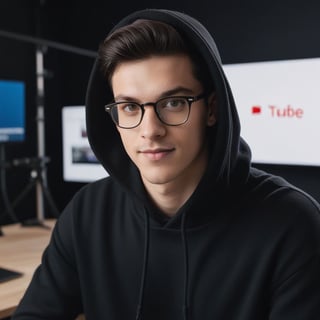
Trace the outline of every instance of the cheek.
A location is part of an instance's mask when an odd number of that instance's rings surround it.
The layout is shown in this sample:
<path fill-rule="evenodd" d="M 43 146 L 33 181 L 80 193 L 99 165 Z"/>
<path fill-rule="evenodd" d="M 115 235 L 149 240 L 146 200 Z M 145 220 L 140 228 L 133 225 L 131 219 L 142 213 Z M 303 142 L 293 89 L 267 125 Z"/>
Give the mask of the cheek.
<path fill-rule="evenodd" d="M 215 120 L 214 116 L 210 115 L 208 110 L 203 106 L 202 105 L 203 108 L 196 110 L 190 110 L 194 112 L 192 113 L 194 114 L 190 114 L 190 139 L 198 141 L 202 141 L 206 135 L 206 133 L 208 126 L 212 126 L 212 121 L 214 124 Z"/>
<path fill-rule="evenodd" d="M 207 137 L 206 132 L 206 127 L 200 126 L 197 131 L 193 132 L 193 134 L 189 136 L 188 144 L 190 148 L 190 149 L 194 149 L 194 151 L 200 149 L 202 149 L 205 144 L 206 138 Z"/>
<path fill-rule="evenodd" d="M 134 145 L 134 139 L 132 134 L 128 134 L 128 132 L 126 132 L 120 129 L 119 132 L 122 143 L 125 149 L 125 150 L 130 157 L 133 153 Z"/>
<path fill-rule="evenodd" d="M 206 120 L 205 116 L 200 118 L 195 121 L 191 121 L 185 128 L 181 127 L 181 132 L 175 135 L 176 141 L 182 148 L 184 153 L 191 155 L 199 152 L 204 146 L 207 134 L 206 135 L 207 128 L 206 124 Z M 179 127 L 175 128 L 178 129 Z"/>

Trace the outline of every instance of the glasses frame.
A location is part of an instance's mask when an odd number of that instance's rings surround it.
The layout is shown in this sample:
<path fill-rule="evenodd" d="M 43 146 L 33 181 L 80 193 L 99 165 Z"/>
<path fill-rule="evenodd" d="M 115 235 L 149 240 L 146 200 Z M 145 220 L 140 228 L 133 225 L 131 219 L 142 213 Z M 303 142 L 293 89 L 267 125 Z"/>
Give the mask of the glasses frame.
<path fill-rule="evenodd" d="M 140 104 L 140 103 L 133 101 L 120 101 L 111 103 L 104 106 L 106 112 L 110 115 L 112 120 L 119 128 L 128 129 L 132 129 L 138 127 L 141 123 L 142 122 L 145 111 L 145 106 L 152 106 L 160 122 L 168 126 L 179 126 L 187 122 L 189 118 L 190 112 L 190 110 L 192 103 L 200 100 L 206 97 L 206 93 L 202 93 L 196 96 L 171 96 L 165 97 L 160 99 L 155 102 L 148 102 Z M 188 103 L 188 113 L 186 118 L 183 122 L 176 124 L 169 124 L 162 120 L 160 115 L 157 109 L 157 105 L 162 101 L 168 99 L 172 99 L 178 99 L 180 98 L 185 99 Z M 120 126 L 118 122 L 114 117 L 113 114 L 112 109 L 122 103 L 131 103 L 136 105 L 140 107 L 141 111 L 142 111 L 140 120 L 136 125 L 128 127 L 124 126 Z"/>

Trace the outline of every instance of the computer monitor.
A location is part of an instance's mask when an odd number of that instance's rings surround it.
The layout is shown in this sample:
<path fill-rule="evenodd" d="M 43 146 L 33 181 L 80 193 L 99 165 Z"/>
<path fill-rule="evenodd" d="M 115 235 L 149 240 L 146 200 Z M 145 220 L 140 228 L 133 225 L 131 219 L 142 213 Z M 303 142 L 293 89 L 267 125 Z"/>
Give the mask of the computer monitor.
<path fill-rule="evenodd" d="M 97 180 L 104 177 L 109 176 L 105 170 L 97 160 L 89 144 L 87 137 L 85 117 L 85 106 L 64 106 L 62 109 L 62 121 L 63 153 L 63 177 L 64 181 L 85 183 Z"/>
<path fill-rule="evenodd" d="M 21 142 L 25 140 L 25 86 L 23 82 L 18 81 L 4 80 L 0 80 L 0 143 Z"/>

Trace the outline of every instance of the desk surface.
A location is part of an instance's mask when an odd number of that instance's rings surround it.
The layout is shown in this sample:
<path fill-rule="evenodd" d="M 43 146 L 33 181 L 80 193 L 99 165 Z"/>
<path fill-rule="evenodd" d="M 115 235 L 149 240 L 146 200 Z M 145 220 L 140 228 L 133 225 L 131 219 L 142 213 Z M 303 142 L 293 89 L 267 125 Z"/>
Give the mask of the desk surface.
<path fill-rule="evenodd" d="M 20 225 L 11 225 L 3 227 L 2 228 L 4 236 L 0 237 L 0 267 L 14 270 L 23 273 L 23 276 L 15 279 L 0 283 L 0 319 L 11 315 L 15 309 L 23 295 L 27 287 L 36 268 L 40 263 L 42 254 L 50 239 L 52 227 L 54 226 L 55 220 L 45 220 L 45 225 L 50 227 L 50 229 L 46 229 L 41 227 L 23 227 Z"/>

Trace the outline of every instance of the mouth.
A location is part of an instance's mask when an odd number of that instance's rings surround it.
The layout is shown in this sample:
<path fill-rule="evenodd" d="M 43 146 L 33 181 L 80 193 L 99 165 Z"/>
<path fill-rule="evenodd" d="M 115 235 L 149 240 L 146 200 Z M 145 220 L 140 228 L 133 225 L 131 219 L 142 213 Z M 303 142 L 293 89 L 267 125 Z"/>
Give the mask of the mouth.
<path fill-rule="evenodd" d="M 174 148 L 159 148 L 155 149 L 151 149 L 141 150 L 139 153 L 143 155 L 149 159 L 154 161 L 156 160 L 160 160 L 165 158 L 174 151 Z"/>

